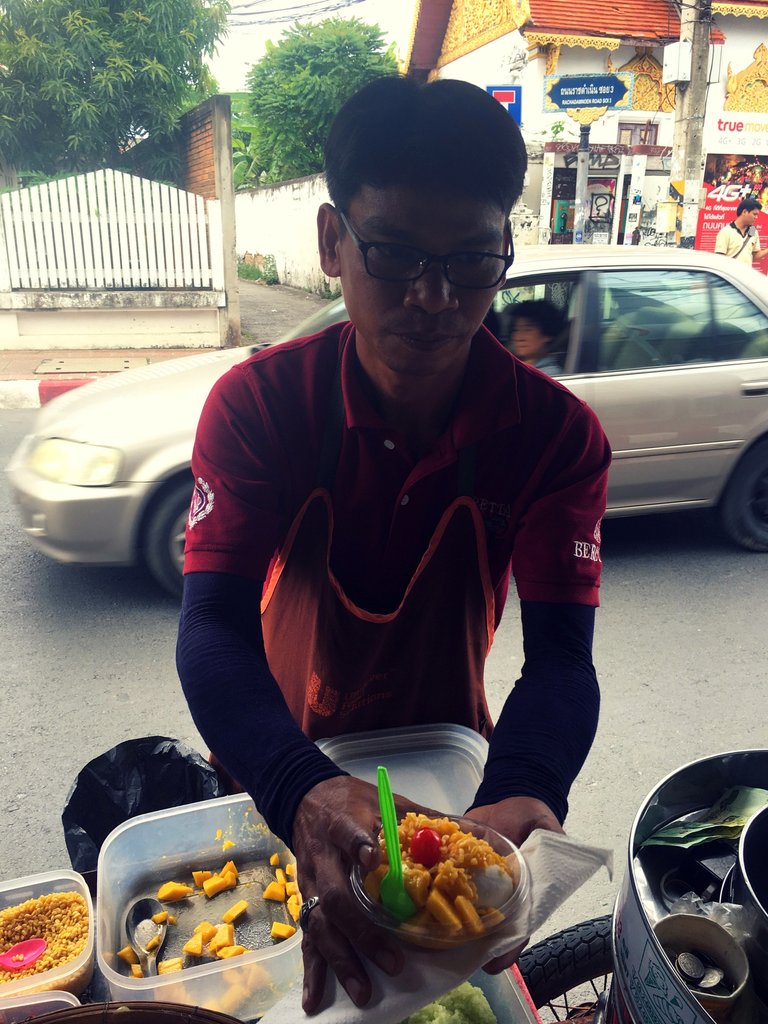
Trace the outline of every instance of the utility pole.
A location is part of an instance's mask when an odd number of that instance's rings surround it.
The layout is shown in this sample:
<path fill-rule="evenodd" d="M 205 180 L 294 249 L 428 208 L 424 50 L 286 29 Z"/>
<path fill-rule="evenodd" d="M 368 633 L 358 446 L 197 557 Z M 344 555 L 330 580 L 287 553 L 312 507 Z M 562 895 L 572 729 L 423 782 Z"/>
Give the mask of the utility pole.
<path fill-rule="evenodd" d="M 679 245 L 684 248 L 693 248 L 695 237 L 702 185 L 704 158 L 703 142 L 709 70 L 710 33 L 712 17 L 711 0 L 680 0 L 680 41 L 691 45 L 690 80 L 677 82 L 676 93 L 675 120 L 670 180 L 670 195 L 679 203 L 682 199 L 682 215 L 679 219 Z"/>

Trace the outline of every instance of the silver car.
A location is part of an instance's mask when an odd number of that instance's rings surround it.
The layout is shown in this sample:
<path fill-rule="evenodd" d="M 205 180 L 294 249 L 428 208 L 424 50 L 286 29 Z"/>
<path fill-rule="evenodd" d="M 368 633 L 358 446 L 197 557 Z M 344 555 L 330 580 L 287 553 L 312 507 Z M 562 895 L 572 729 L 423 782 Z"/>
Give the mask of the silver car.
<path fill-rule="evenodd" d="M 567 325 L 558 342 L 561 382 L 587 401 L 599 415 L 613 448 L 608 517 L 718 506 L 726 533 L 740 546 L 768 552 L 768 282 L 763 275 L 724 257 L 677 249 L 560 246 L 523 249 L 494 305 L 500 336 L 506 341 L 509 306 L 524 299 L 548 298 L 562 310 Z M 42 407 L 33 430 L 13 456 L 8 471 L 25 532 L 34 546 L 59 561 L 119 565 L 143 561 L 158 582 L 172 593 L 180 592 L 185 519 L 191 491 L 190 460 L 195 428 L 206 395 L 216 378 L 254 351 L 249 347 L 168 360 L 93 382 Z M 346 317 L 342 300 L 325 307 L 291 333 L 305 335 Z"/>

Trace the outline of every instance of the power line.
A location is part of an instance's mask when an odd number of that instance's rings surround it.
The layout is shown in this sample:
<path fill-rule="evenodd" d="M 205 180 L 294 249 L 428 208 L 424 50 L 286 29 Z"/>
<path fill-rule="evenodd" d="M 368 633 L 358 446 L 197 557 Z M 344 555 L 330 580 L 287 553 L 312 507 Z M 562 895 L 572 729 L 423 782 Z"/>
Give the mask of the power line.
<path fill-rule="evenodd" d="M 308 0 L 304 2 L 274 7 L 275 0 L 245 0 L 245 2 L 230 10 L 227 20 L 231 24 L 239 26 L 250 25 L 264 25 L 296 21 L 298 18 L 327 14 L 354 6 L 366 0 Z M 270 4 L 270 8 L 260 9 L 266 4 Z"/>

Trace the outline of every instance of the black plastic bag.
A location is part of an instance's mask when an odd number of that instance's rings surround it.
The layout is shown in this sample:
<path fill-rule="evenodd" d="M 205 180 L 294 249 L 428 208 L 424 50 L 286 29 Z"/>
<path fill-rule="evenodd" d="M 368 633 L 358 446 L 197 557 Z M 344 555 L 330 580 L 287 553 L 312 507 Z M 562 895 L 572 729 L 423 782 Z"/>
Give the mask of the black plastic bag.
<path fill-rule="evenodd" d="M 82 873 L 95 871 L 101 846 L 111 831 L 121 823 L 137 815 L 226 795 L 216 771 L 198 752 L 176 739 L 159 736 L 151 736 L 122 742 L 91 761 L 80 771 L 66 798 L 62 818 L 66 845 L 73 869 Z"/>

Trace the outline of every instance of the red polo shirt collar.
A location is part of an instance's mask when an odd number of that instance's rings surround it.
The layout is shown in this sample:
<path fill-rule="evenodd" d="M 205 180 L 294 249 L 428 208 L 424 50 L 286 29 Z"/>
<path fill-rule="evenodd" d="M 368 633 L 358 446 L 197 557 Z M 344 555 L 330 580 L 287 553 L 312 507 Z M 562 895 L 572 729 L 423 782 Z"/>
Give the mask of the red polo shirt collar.
<path fill-rule="evenodd" d="M 481 327 L 472 340 L 464 381 L 461 388 L 448 436 L 453 453 L 520 422 L 520 405 L 518 400 L 515 362 L 504 348 L 485 327 Z M 341 332 L 340 343 L 343 348 L 341 361 L 342 391 L 348 428 L 386 432 L 390 430 L 367 398 L 360 376 L 359 365 L 354 348 L 355 328 L 350 322 Z"/>

